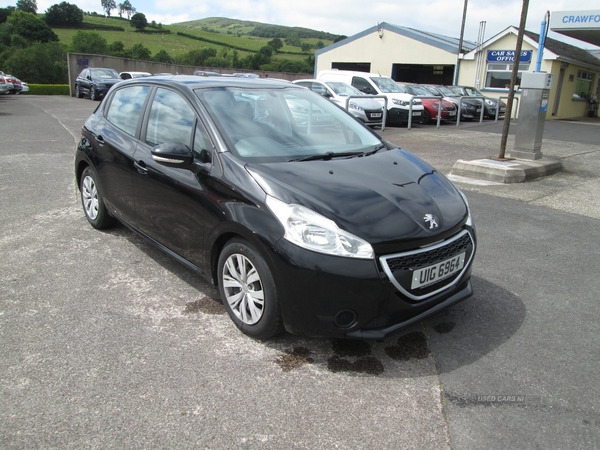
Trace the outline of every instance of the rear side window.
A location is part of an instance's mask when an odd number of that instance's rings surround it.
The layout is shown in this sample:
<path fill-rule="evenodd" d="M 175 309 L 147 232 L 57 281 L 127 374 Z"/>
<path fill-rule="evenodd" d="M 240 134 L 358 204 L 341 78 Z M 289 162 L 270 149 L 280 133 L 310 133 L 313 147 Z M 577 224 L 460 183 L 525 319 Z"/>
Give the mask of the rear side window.
<path fill-rule="evenodd" d="M 135 137 L 142 110 L 147 96 L 150 89 L 149 86 L 132 86 L 117 90 L 114 94 L 106 112 L 106 119 L 115 126 L 131 136 Z"/>
<path fill-rule="evenodd" d="M 146 142 L 152 146 L 168 142 L 175 143 L 182 143 L 191 147 L 192 137 L 194 129 L 195 115 L 194 111 L 186 100 L 180 95 L 167 89 L 159 88 L 153 100 L 147 127 Z"/>

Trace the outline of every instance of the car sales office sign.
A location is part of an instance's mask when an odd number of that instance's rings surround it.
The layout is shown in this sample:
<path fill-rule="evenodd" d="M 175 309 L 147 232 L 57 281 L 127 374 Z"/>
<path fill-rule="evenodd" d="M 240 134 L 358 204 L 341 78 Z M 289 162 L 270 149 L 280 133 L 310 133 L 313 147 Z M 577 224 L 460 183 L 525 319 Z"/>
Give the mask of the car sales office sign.
<path fill-rule="evenodd" d="M 515 59 L 515 50 L 487 50 L 487 62 L 498 63 L 513 63 Z M 522 50 L 519 60 L 522 63 L 530 63 L 532 58 L 532 50 Z"/>

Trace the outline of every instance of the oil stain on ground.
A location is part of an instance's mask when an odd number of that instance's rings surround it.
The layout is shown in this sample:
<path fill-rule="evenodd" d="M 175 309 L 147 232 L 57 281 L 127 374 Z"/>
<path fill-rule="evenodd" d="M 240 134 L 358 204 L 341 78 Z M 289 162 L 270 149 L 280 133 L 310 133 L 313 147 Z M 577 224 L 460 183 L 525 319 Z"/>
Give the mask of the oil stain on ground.
<path fill-rule="evenodd" d="M 209 297 L 204 297 L 196 301 L 187 303 L 183 312 L 183 314 L 202 313 L 212 315 L 222 315 L 226 313 L 226 311 L 222 303 Z"/>
<path fill-rule="evenodd" d="M 453 330 L 455 326 L 455 322 L 442 322 L 432 327 L 439 334 L 445 334 L 449 333 Z"/>
<path fill-rule="evenodd" d="M 332 340 L 332 347 L 335 355 L 328 359 L 327 364 L 328 370 L 334 373 L 342 372 L 359 373 L 364 373 L 372 375 L 381 375 L 384 371 L 384 366 L 377 358 L 370 356 L 371 350 L 369 343 L 363 341 L 341 340 Z M 346 358 L 358 358 L 353 362 Z"/>
<path fill-rule="evenodd" d="M 314 362 L 313 358 L 309 356 L 311 354 L 310 350 L 304 347 L 295 347 L 291 350 L 286 350 L 285 354 L 278 357 L 275 361 L 282 369 L 285 372 L 289 372 L 294 369 L 298 368 L 306 364 L 310 364 Z"/>
<path fill-rule="evenodd" d="M 421 332 L 412 332 L 398 338 L 397 345 L 385 347 L 385 351 L 388 356 L 393 359 L 406 361 L 412 358 L 417 359 L 422 359 L 427 358 L 430 353 L 427 342 L 426 336 Z"/>

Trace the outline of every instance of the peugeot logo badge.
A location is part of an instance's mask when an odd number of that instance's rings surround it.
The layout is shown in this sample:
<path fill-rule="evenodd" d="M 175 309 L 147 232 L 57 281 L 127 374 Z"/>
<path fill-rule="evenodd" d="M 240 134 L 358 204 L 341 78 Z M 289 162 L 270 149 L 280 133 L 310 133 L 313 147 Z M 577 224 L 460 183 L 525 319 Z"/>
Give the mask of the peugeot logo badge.
<path fill-rule="evenodd" d="M 424 221 L 430 225 L 429 229 L 433 229 L 438 227 L 438 224 L 433 214 L 426 214 L 423 219 L 424 219 Z"/>

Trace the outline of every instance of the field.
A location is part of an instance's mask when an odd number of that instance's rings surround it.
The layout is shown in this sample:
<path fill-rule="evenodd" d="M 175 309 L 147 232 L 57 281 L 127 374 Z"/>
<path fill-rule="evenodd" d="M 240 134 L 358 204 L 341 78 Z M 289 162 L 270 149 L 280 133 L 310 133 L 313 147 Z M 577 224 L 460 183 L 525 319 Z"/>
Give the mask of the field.
<path fill-rule="evenodd" d="M 164 33 L 159 33 L 160 29 L 150 27 L 146 28 L 153 33 L 138 32 L 130 25 L 129 21 L 116 17 L 107 17 L 95 15 L 84 15 L 85 30 L 98 32 L 110 44 L 116 41 L 120 41 L 128 48 L 139 43 L 149 49 L 153 55 L 164 49 L 168 53 L 174 57 L 182 55 L 192 50 L 206 48 L 214 48 L 218 51 L 237 49 L 240 59 L 250 53 L 256 52 L 266 45 L 272 39 L 253 36 L 248 35 L 259 23 L 220 18 L 212 18 L 172 25 L 160 25 Z M 330 40 L 309 37 L 302 39 L 302 43 L 309 43 L 314 48 L 308 53 L 302 53 L 301 47 L 285 45 L 274 58 L 303 59 L 309 54 L 313 53 L 318 42 L 328 45 L 334 41 Z M 65 28 L 52 28 L 63 44 L 70 45 L 73 37 L 78 30 Z M 201 41 L 178 35 L 179 31 L 211 42 Z M 101 29 L 107 27 L 122 27 L 124 31 Z"/>

